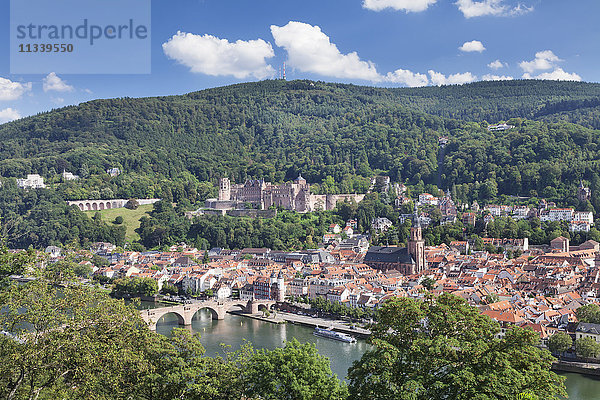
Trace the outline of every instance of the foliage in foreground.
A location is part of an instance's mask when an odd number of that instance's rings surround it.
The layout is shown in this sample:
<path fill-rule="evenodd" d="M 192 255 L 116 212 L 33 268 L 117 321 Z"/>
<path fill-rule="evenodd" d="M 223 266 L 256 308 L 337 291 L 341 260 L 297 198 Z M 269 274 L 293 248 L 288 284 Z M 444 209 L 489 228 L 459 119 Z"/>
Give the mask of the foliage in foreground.
<path fill-rule="evenodd" d="M 436 298 L 431 296 L 423 301 L 406 298 L 396 298 L 387 301 L 380 310 L 372 338 L 374 349 L 367 351 L 360 361 L 354 363 L 349 372 L 351 399 L 404 399 L 408 400 L 443 399 L 515 399 L 520 393 L 527 392 L 546 399 L 555 399 L 566 393 L 563 384 L 564 379 L 549 370 L 553 359 L 549 351 L 538 348 L 539 338 L 535 332 L 518 328 L 510 329 L 502 339 L 495 337 L 499 330 L 498 324 L 468 305 L 463 299 L 446 293 Z"/>

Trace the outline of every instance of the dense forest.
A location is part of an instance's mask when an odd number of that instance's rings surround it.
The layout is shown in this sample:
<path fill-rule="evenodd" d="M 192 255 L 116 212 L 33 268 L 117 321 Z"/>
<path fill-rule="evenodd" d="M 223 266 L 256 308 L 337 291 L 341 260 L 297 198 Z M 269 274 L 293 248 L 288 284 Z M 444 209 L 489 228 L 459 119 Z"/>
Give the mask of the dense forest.
<path fill-rule="evenodd" d="M 90 219 L 85 214 L 75 207 L 70 207 L 56 191 L 48 189 L 42 189 L 27 191 L 17 188 L 15 181 L 5 180 L 0 187 L 0 237 L 8 239 L 8 244 L 13 248 L 25 248 L 32 246 L 38 249 L 42 249 L 49 245 L 69 245 L 77 247 L 98 241 L 105 241 L 123 245 L 125 241 L 125 227 L 105 223 L 98 219 Z"/>
<path fill-rule="evenodd" d="M 366 192 L 373 174 L 384 174 L 411 187 L 413 196 L 434 185 L 452 192 L 454 199 L 464 203 L 477 200 L 484 204 L 505 196 L 544 197 L 562 204 L 600 212 L 600 130 L 600 84 L 540 81 L 481 82 L 459 86 L 389 89 L 319 82 L 271 80 L 210 89 L 179 96 L 98 100 L 56 110 L 0 125 L 0 172 L 6 196 L 0 214 L 6 224 L 28 228 L 14 228 L 23 239 L 18 244 L 37 244 L 77 239 L 81 242 L 93 237 L 62 222 L 58 238 L 43 237 L 44 225 L 34 212 L 38 204 L 26 200 L 36 194 L 15 194 L 13 177 L 22 177 L 28 173 L 40 173 L 49 183 L 53 207 L 41 207 L 64 216 L 68 211 L 60 201 L 81 199 L 154 197 L 194 205 L 216 194 L 215 185 L 218 177 L 227 176 L 239 183 L 250 177 L 279 182 L 293 179 L 301 172 L 316 193 Z M 575 187 L 582 179 L 592 187 L 592 203 L 578 204 Z M 489 132 L 487 124 L 505 121 L 516 127 L 503 132 Z M 82 179 L 61 184 L 59 174 L 64 170 L 79 174 Z M 107 226 L 97 238 L 119 238 L 119 233 Z M 115 166 L 124 172 L 113 178 L 104 171 Z M 443 135 L 449 142 L 441 152 L 438 140 Z M 149 229 L 148 220 L 141 230 Z"/>

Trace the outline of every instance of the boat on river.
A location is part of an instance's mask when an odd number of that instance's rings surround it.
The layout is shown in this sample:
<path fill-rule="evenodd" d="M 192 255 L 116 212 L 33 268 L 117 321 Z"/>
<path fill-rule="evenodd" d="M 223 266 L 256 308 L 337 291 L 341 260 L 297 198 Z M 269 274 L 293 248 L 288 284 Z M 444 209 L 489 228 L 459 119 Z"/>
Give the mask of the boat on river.
<path fill-rule="evenodd" d="M 339 332 L 334 331 L 331 329 L 325 329 L 316 327 L 312 335 L 323 337 L 340 341 L 348 343 L 355 343 L 356 339 L 349 335 Z"/>

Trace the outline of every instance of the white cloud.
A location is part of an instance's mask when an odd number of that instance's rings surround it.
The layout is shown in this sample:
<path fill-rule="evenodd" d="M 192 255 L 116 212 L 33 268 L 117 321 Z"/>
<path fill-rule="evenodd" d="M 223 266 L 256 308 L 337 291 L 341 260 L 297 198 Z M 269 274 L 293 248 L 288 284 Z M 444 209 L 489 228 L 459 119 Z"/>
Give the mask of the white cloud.
<path fill-rule="evenodd" d="M 482 52 L 486 49 L 485 48 L 481 42 L 477 40 L 472 40 L 474 41 L 466 42 L 458 49 L 464 52 Z"/>
<path fill-rule="evenodd" d="M 50 72 L 43 80 L 43 88 L 44 92 L 53 91 L 64 92 L 68 92 L 73 90 L 73 86 L 70 86 L 53 72 Z"/>
<path fill-rule="evenodd" d="M 565 72 L 562 68 L 557 68 L 551 72 L 547 72 L 540 74 L 536 76 L 533 76 L 529 73 L 524 73 L 522 77 L 525 79 L 531 79 L 550 80 L 573 81 L 581 81 L 582 79 L 578 74 Z"/>
<path fill-rule="evenodd" d="M 464 0 L 458 0 L 456 4 L 465 17 L 468 18 L 483 16 L 488 15 L 501 15 L 507 12 L 507 7 L 502 4 L 502 0 L 486 0 L 482 1 Z"/>
<path fill-rule="evenodd" d="M 258 79 L 264 79 L 275 75 L 274 68 L 266 63 L 267 59 L 274 57 L 274 52 L 271 44 L 261 39 L 245 41 L 239 40 L 235 42 L 230 42 L 226 39 L 222 39 L 207 34 L 202 36 L 183 32 L 179 32 L 162 45 L 164 53 L 170 58 L 190 68 L 192 72 L 205 74 L 213 76 L 224 76 L 231 75 L 239 79 L 251 77 Z"/>
<path fill-rule="evenodd" d="M 63 104 L 65 101 L 65 99 L 60 97 L 52 97 L 51 100 L 56 104 Z"/>
<path fill-rule="evenodd" d="M 504 63 L 498 59 L 488 64 L 487 66 L 491 69 L 497 70 L 506 66 L 508 65 Z"/>
<path fill-rule="evenodd" d="M 514 15 L 514 16 L 518 15 L 522 15 L 533 11 L 534 10 L 534 6 L 528 7 L 520 3 L 517 6 L 510 10 L 510 15 Z"/>
<path fill-rule="evenodd" d="M 21 118 L 21 117 L 20 113 L 16 110 L 11 108 L 5 108 L 7 109 L 0 110 L 0 123 L 4 123 Z"/>
<path fill-rule="evenodd" d="M 457 0 L 455 3 L 466 18 L 470 18 L 484 16 L 496 16 L 521 15 L 533 11 L 533 7 L 527 7 L 519 3 L 516 7 L 511 7 L 504 4 L 504 0 L 483 0 L 479 1 L 469 0 Z"/>
<path fill-rule="evenodd" d="M 420 12 L 425 10 L 431 5 L 435 4 L 437 0 L 363 0 L 363 7 L 375 11 L 380 11 L 384 9 L 389 8 L 396 10 L 400 10 L 408 12 Z"/>
<path fill-rule="evenodd" d="M 541 51 L 535 54 L 535 59 L 531 61 L 523 61 L 518 65 L 527 73 L 532 73 L 538 70 L 547 70 L 551 69 L 555 67 L 555 63 L 561 61 L 553 52 L 549 50 Z"/>
<path fill-rule="evenodd" d="M 397 69 L 396 71 L 388 73 L 385 78 L 386 81 L 394 83 L 401 83 L 406 85 L 410 87 L 416 87 L 425 86 L 430 82 L 425 74 L 415 73 L 408 70 L 401 69 Z"/>
<path fill-rule="evenodd" d="M 432 84 L 440 86 L 443 85 L 461 84 L 470 83 L 476 81 L 477 77 L 470 72 L 460 73 L 450 75 L 446 77 L 444 74 L 429 70 L 428 72 L 430 76 Z"/>
<path fill-rule="evenodd" d="M 0 101 L 6 101 L 19 99 L 23 94 L 31 90 L 32 86 L 32 82 L 24 83 L 14 82 L 8 79 L 0 77 Z"/>
<path fill-rule="evenodd" d="M 361 60 L 356 52 L 342 54 L 334 43 L 331 43 L 330 39 L 319 27 L 300 22 L 290 21 L 287 25 L 280 27 L 272 24 L 271 29 L 276 44 L 286 50 L 288 55 L 288 63 L 291 67 L 296 68 L 303 72 L 307 72 L 339 78 L 367 80 L 377 82 L 382 80 L 373 62 Z"/>
<path fill-rule="evenodd" d="M 502 76 L 490 74 L 486 74 L 481 78 L 485 81 L 496 81 L 511 80 L 515 79 L 511 76 L 507 76 L 503 75 Z"/>

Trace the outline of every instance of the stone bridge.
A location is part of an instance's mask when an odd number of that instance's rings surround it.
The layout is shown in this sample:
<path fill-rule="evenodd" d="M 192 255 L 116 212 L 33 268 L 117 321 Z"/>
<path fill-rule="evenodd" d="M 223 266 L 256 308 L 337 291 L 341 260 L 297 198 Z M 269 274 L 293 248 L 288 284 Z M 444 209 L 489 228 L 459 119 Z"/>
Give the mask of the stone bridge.
<path fill-rule="evenodd" d="M 143 310 L 140 313 L 143 320 L 148 323 L 150 330 L 156 330 L 156 325 L 160 318 L 170 313 L 175 314 L 178 318 L 180 325 L 191 325 L 192 319 L 197 312 L 202 309 L 206 309 L 210 310 L 213 319 L 222 320 L 227 312 L 236 307 L 240 311 L 254 314 L 259 312 L 261 307 L 269 309 L 276 303 L 274 300 L 251 300 L 247 301 L 239 300 L 210 300 L 208 301 L 201 301 L 190 304 L 183 304 L 174 306 Z"/>
<path fill-rule="evenodd" d="M 128 199 L 110 199 L 108 200 L 89 200 L 67 201 L 68 205 L 75 205 L 82 211 L 97 211 L 106 209 L 123 208 L 128 201 Z M 139 205 L 153 204 L 161 200 L 159 199 L 137 199 Z"/>

